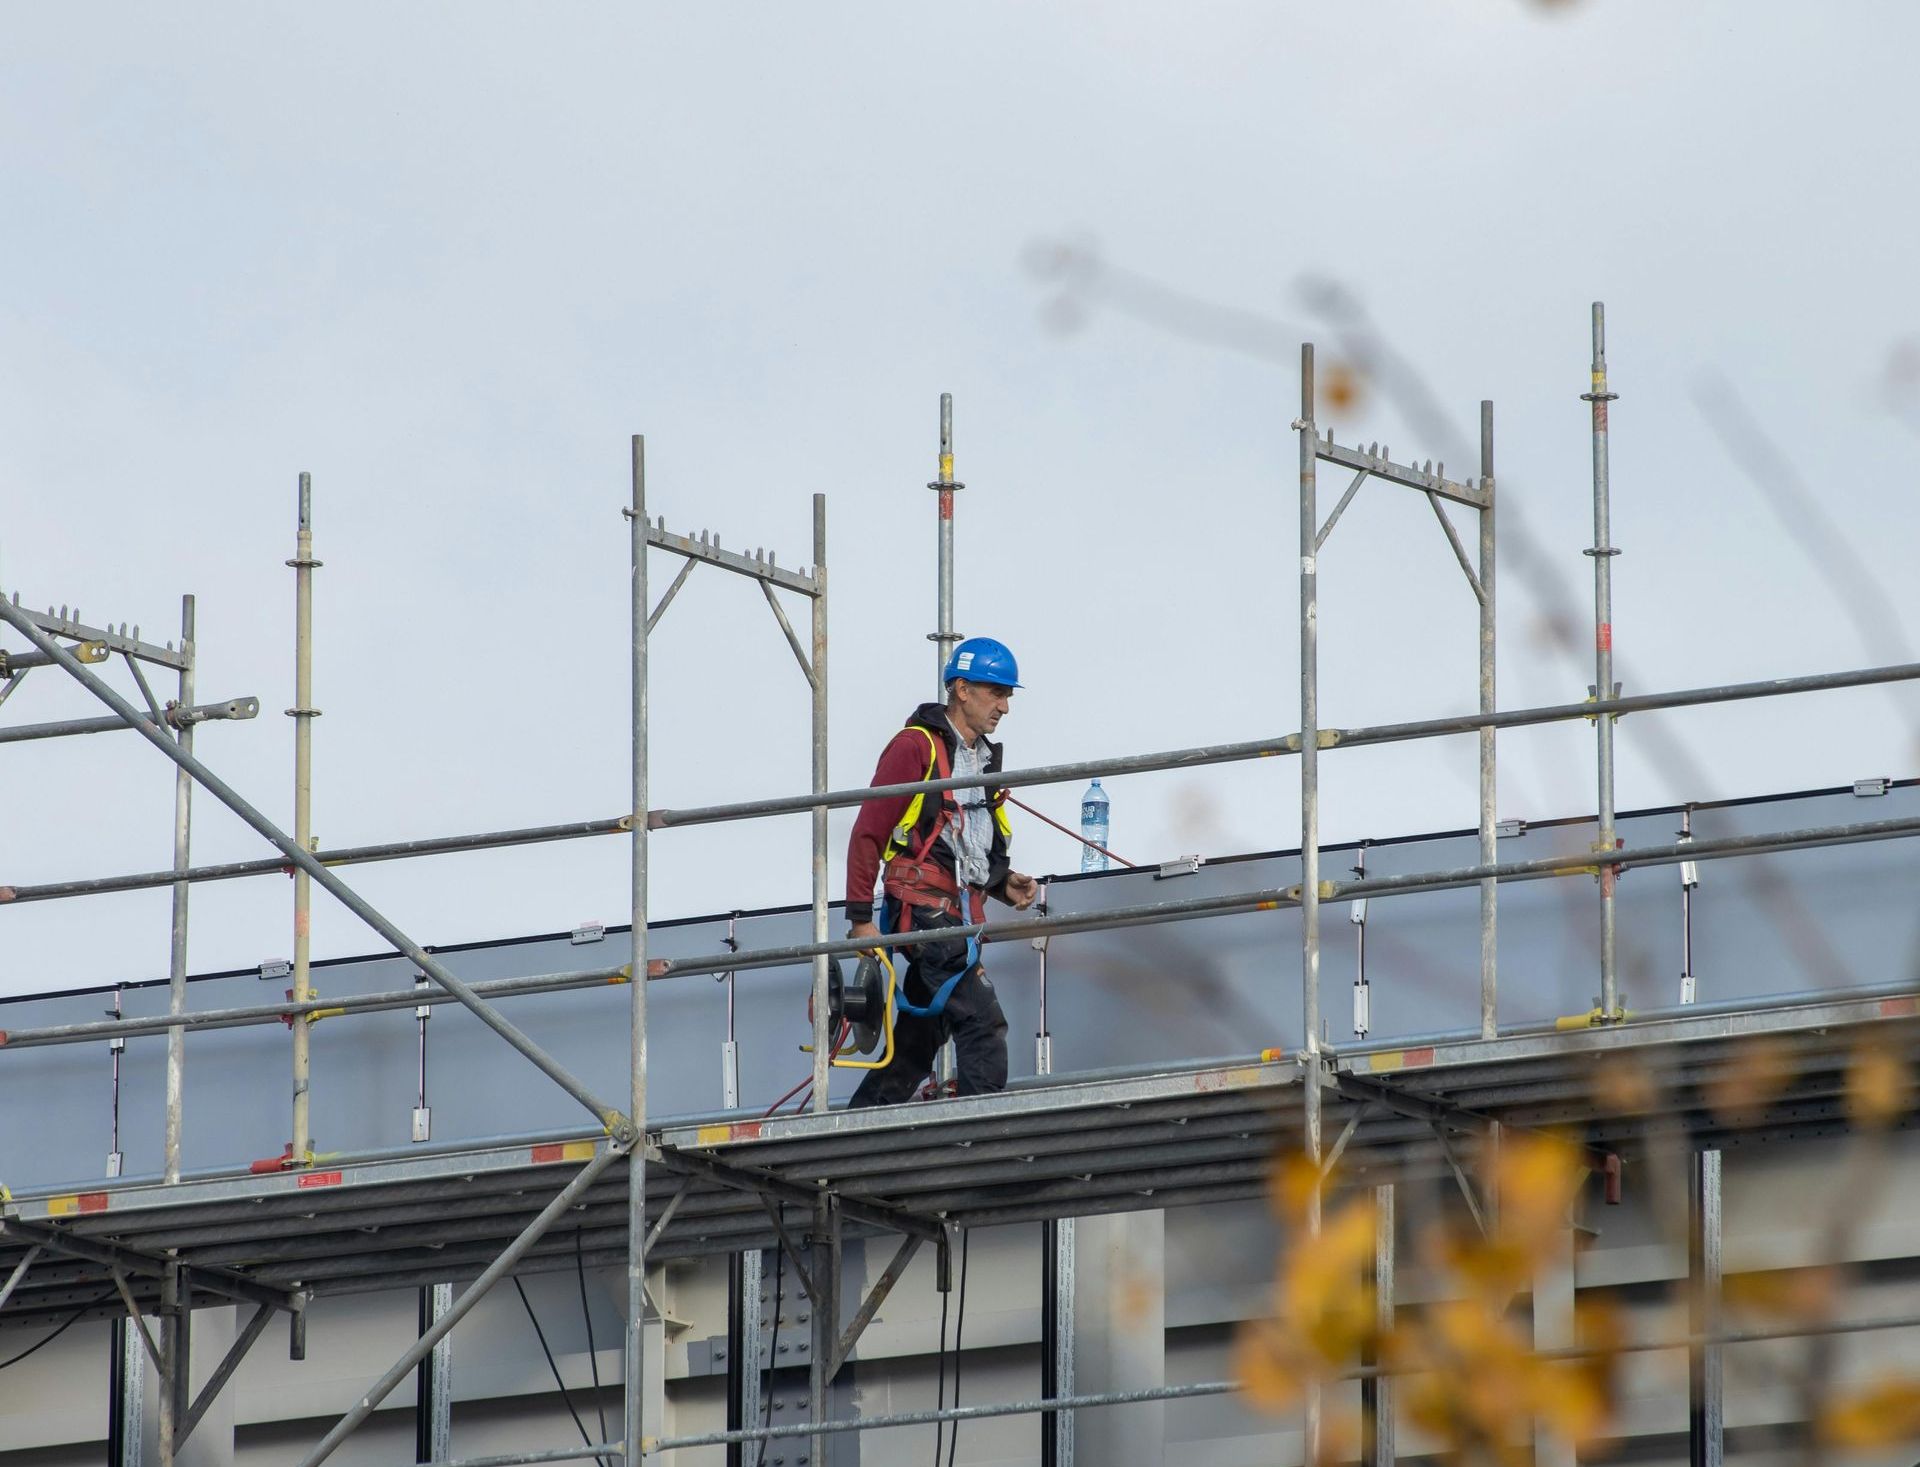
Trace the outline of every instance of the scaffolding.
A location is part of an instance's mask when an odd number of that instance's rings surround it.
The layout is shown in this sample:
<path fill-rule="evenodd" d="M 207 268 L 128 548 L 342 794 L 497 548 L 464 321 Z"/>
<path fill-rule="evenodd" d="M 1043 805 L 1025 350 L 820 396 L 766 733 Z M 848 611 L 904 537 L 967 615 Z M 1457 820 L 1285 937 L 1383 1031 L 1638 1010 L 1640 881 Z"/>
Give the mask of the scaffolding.
<path fill-rule="evenodd" d="M 644 440 L 632 439 L 630 503 L 632 807 L 606 819 L 317 852 L 303 826 L 288 834 L 194 754 L 197 722 L 255 716 L 257 701 L 194 705 L 192 598 L 177 650 L 0 599 L 0 616 L 32 649 L 0 655 L 1 701 L 34 666 L 58 667 L 108 707 L 111 717 L 0 732 L 0 740 L 133 728 L 176 768 L 175 862 L 169 871 L 0 888 L 0 901 L 29 902 L 169 885 L 174 893 L 168 1013 L 16 1030 L 0 1038 L 6 1050 L 168 1035 L 166 1171 L 158 1178 L 127 1179 L 115 1161 L 97 1189 L 24 1189 L 0 1203 L 0 1324 L 93 1316 L 125 1319 L 127 1356 L 150 1358 L 160 1379 L 160 1461 L 167 1465 L 270 1321 L 285 1314 L 296 1359 L 314 1298 L 405 1288 L 430 1289 L 421 1334 L 301 1460 L 319 1465 L 425 1361 L 494 1283 L 516 1273 L 584 1264 L 625 1267 L 627 1309 L 619 1438 L 575 1448 L 488 1458 L 491 1464 L 646 1458 L 688 1448 L 810 1436 L 817 1464 L 828 1433 L 1024 1412 L 1066 1423 L 1082 1408 L 1228 1392 L 1231 1382 L 1078 1395 L 1056 1356 L 1038 1401 L 829 1421 L 827 1391 L 882 1302 L 922 1247 L 946 1263 L 968 1228 L 1235 1201 L 1260 1195 L 1276 1144 L 1384 1192 L 1408 1176 L 1451 1176 L 1476 1216 L 1486 1204 L 1457 1144 L 1548 1122 L 1578 1130 L 1609 1187 L 1643 1114 L 1594 1094 L 1588 1070 L 1598 1054 L 1633 1054 L 1664 1078 L 1694 1150 L 1695 1270 L 1718 1269 L 1719 1147 L 1730 1137 L 1701 1097 L 1742 1037 L 1764 1032 L 1803 1061 L 1792 1110 L 1744 1131 L 1784 1140 L 1845 1127 L 1843 1072 L 1849 1038 L 1865 1031 L 1920 1056 L 1920 999 L 1912 982 L 1794 1002 L 1682 1008 L 1628 1017 L 1619 1004 L 1608 934 L 1617 872 L 1920 835 L 1920 818 L 1862 821 L 1624 848 L 1612 838 L 1611 722 L 1623 714 L 1919 680 L 1919 663 L 1628 696 L 1612 685 L 1603 316 L 1593 309 L 1597 684 L 1586 702 L 1498 711 L 1495 696 L 1495 496 L 1492 403 L 1482 403 L 1480 472 L 1468 480 L 1323 435 L 1315 419 L 1313 347 L 1302 347 L 1299 434 L 1300 727 L 1253 740 L 870 788 L 828 789 L 826 503 L 814 495 L 812 565 L 802 571 L 668 529 L 648 512 Z M 829 1109 L 829 965 L 862 944 L 829 937 L 827 812 L 883 796 L 990 786 L 1005 789 L 1277 757 L 1300 761 L 1300 879 L 1298 883 L 895 936 L 894 946 L 958 937 L 1018 941 L 1280 909 L 1300 911 L 1302 1006 L 1297 1046 L 1125 1072 L 1053 1074 L 1043 1016 L 1036 1078 L 998 1093 L 867 1112 Z M 301 1125 L 306 1056 L 296 1051 L 294 1141 L 274 1166 L 184 1177 L 178 1163 L 186 1033 L 351 1015 L 459 1003 L 587 1113 L 577 1128 L 435 1146 L 426 1138 L 424 1079 L 413 1146 L 317 1158 Z M 1322 721 L 1317 690 L 1318 557 L 1341 516 L 1369 479 L 1425 496 L 1478 604 L 1477 713 L 1345 729 Z M 648 648 L 653 628 L 700 563 L 756 581 L 810 688 L 812 777 L 807 794 L 671 810 L 649 802 Z M 340 869 L 368 862 L 622 834 L 631 846 L 631 962 L 469 983 L 358 893 Z M 808 1422 L 711 1433 L 665 1437 L 645 1371 L 648 1268 L 669 1259 L 722 1254 L 742 1260 L 780 1249 L 812 1304 Z M 281 872 L 319 885 L 415 965 L 425 986 L 322 1000 L 298 977 L 288 1002 L 192 1012 L 185 1006 L 186 898 L 193 884 Z M 1470 1030 L 1385 1044 L 1329 1044 L 1319 1014 L 1320 909 L 1329 904 L 1469 888 L 1480 895 L 1480 1016 Z M 729 975 L 726 1100 L 738 1102 L 730 975 L 805 962 L 812 973 L 812 1104 L 805 1115 L 662 1117 L 649 1105 L 648 986 L 698 973 Z M 648 953 L 648 858 L 653 833 L 804 811 L 811 815 L 811 942 L 690 958 Z M 1318 756 L 1324 751 L 1469 734 L 1479 744 L 1478 861 L 1465 866 L 1328 881 L 1320 875 Z M 1602 1002 L 1574 1028 L 1532 1030 L 1499 1024 L 1496 915 L 1501 883 L 1591 874 L 1602 902 Z M 1602 814 L 1594 850 L 1505 862 L 1496 852 L 1498 731 L 1579 720 L 1596 727 Z M 622 1105 L 598 1093 L 505 1015 L 501 1000 L 615 982 L 630 992 L 631 1088 Z M 193 867 L 189 825 L 195 783 L 277 850 L 269 859 Z M 1719 1328 L 1711 1319 L 1683 1342 L 1693 1355 L 1695 1461 L 1720 1461 Z M 197 1397 L 186 1385 L 194 1306 L 211 1302 L 251 1304 L 254 1313 Z M 942 399 L 937 654 L 953 644 L 951 401 Z M 856 1238 L 897 1239 L 891 1261 L 858 1305 L 843 1297 L 842 1244 Z M 1379 1372 L 1369 1393 L 1371 1463 L 1393 1462 L 1392 1410 Z M 302 475 L 297 570 L 302 608 L 311 605 L 310 486 Z M 1323 523 L 1315 483 L 1323 462 L 1355 475 Z M 132 670 L 144 711 L 94 671 L 117 652 Z M 179 673 L 179 699 L 162 707 L 148 689 L 142 662 Z M 647 574 L 654 549 L 685 562 L 656 604 Z M 296 720 L 314 717 L 302 609 Z M 809 602 L 811 644 L 798 636 L 776 592 Z M 1446 505 L 1478 513 L 1478 552 L 1470 555 Z M 1393 1297 L 1390 1222 L 1375 1266 L 1385 1308 Z M 1071 1431 L 1047 1435 L 1047 1461 L 1071 1462 Z M 442 1388 L 431 1459 L 449 1462 Z M 1314 1455 L 1318 1400 L 1308 1401 L 1305 1448 Z M 1049 1244 L 1071 1268 L 1070 1232 Z"/>

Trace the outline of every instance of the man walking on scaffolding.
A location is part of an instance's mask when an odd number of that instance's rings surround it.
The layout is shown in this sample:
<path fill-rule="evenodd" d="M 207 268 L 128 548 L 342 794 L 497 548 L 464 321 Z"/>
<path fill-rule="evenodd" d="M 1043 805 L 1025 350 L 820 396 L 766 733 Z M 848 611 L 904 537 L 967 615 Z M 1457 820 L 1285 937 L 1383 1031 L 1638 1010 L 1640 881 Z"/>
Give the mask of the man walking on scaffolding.
<path fill-rule="evenodd" d="M 851 938 L 879 938 L 883 932 L 927 931 L 981 922 L 987 895 L 1024 911 L 1039 894 L 1035 878 L 1009 869 L 1010 828 L 1003 806 L 1004 792 L 975 787 L 868 801 L 862 805 L 849 845 L 847 907 Z M 905 1102 L 929 1074 L 940 1046 L 950 1036 L 955 1044 L 959 1095 L 999 1092 L 1007 1083 L 1007 1023 L 993 989 L 981 968 L 976 938 L 920 943 L 899 950 L 909 964 L 897 998 L 893 1060 L 886 1068 L 869 1072 L 850 1100 L 855 1107 Z M 883 750 L 871 784 L 878 786 L 996 772 L 1002 767 L 1002 745 L 989 741 L 1019 685 L 1017 664 L 1009 648 L 988 637 L 959 642 L 943 671 L 948 702 L 922 704 Z M 883 891 L 878 924 L 873 903 L 877 883 Z"/>

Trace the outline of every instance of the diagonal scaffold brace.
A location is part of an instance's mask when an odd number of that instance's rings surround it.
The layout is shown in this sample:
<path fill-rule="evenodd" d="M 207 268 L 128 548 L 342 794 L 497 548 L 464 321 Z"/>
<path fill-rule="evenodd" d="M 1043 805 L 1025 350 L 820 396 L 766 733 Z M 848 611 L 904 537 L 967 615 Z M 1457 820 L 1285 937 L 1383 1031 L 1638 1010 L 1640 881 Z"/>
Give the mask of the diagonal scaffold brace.
<path fill-rule="evenodd" d="M 41 651 L 280 851 L 283 856 L 404 955 L 435 982 L 593 1114 L 616 1140 L 627 1145 L 634 1140 L 634 1126 L 625 1114 L 598 1097 L 549 1054 L 349 886 L 344 881 L 190 753 L 178 747 L 143 714 L 13 604 L 0 597 L 0 618 L 20 632 Z"/>

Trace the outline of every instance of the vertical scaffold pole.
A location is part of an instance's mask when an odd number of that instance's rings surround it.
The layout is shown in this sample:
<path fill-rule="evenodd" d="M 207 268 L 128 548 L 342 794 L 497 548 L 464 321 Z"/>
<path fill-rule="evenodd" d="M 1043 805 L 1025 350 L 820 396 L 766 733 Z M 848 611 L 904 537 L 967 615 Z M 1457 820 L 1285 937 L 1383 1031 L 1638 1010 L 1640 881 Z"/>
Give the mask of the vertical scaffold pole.
<path fill-rule="evenodd" d="M 941 673 L 958 639 L 954 630 L 954 492 L 963 486 L 953 478 L 954 459 L 952 419 L 953 400 L 951 393 L 942 393 L 940 401 L 939 477 L 927 487 L 936 491 L 938 497 L 937 564 L 937 629 L 930 639 L 936 646 L 936 700 L 944 701 L 945 691 Z"/>
<path fill-rule="evenodd" d="M 648 549 L 645 492 L 644 436 L 635 434 L 632 440 L 631 568 L 632 632 L 631 702 L 632 776 L 631 899 L 632 962 L 630 972 L 631 1116 L 637 1139 L 629 1155 L 627 1304 L 623 1389 L 623 1432 L 627 1467 L 641 1463 L 645 1426 L 643 1411 L 646 1251 L 646 1201 L 648 894 Z"/>
<path fill-rule="evenodd" d="M 1299 439 L 1300 629 L 1300 730 L 1302 981 L 1305 1152 L 1314 1165 L 1320 1162 L 1322 1116 L 1319 999 L 1319 883 L 1317 673 L 1317 439 L 1313 345 L 1307 342 L 1301 348 L 1301 408 L 1295 426 Z M 1318 1386 L 1310 1383 L 1306 1401 L 1304 1461 L 1316 1463 L 1320 1454 L 1321 1401 Z M 1320 1189 L 1316 1181 L 1308 1200 L 1307 1225 L 1310 1237 L 1320 1229 Z"/>
<path fill-rule="evenodd" d="M 945 702 L 944 668 L 959 639 L 954 628 L 954 492 L 965 486 L 954 479 L 953 404 L 952 393 L 942 393 L 940 401 L 940 441 L 937 479 L 927 486 L 937 493 L 937 608 L 936 631 L 930 636 L 936 647 L 936 702 Z M 940 1094 L 954 1077 L 955 1065 L 951 1044 L 943 1044 L 936 1057 L 934 1078 Z"/>
<path fill-rule="evenodd" d="M 1611 605 L 1611 559 L 1619 553 L 1610 543 L 1609 402 L 1618 397 L 1608 389 L 1603 302 L 1594 302 L 1591 320 L 1591 390 L 1581 396 L 1591 404 L 1594 544 L 1586 553 L 1594 560 L 1595 654 L 1595 696 L 1602 700 L 1613 696 L 1613 635 Z M 1612 1023 L 1618 1010 L 1615 909 L 1616 867 L 1607 864 L 1600 869 L 1600 948 L 1602 1020 Z M 1616 846 L 1615 813 L 1614 719 L 1603 713 L 1596 718 L 1598 801 L 1597 849 L 1610 850 Z"/>
<path fill-rule="evenodd" d="M 180 1180 L 184 1098 L 185 1028 L 176 1026 L 168 1031 L 165 1089 L 164 1181 L 172 1184 Z M 169 974 L 169 1014 L 185 1013 L 190 883 L 183 880 L 172 885 Z M 178 692 L 182 709 L 195 705 L 196 620 L 195 598 L 190 594 L 182 597 L 181 650 L 183 664 L 179 673 Z M 189 869 L 192 777 L 185 768 L 176 767 L 173 855 L 176 873 Z M 192 753 L 193 723 L 183 721 L 175 737 L 184 752 Z"/>
<path fill-rule="evenodd" d="M 1496 534 L 1493 453 L 1493 403 L 1483 400 L 1480 406 L 1481 487 L 1487 497 L 1479 515 L 1478 575 L 1480 584 L 1479 655 L 1479 712 L 1490 715 L 1496 708 Z M 1480 890 L 1481 953 L 1481 1035 L 1486 1039 L 1497 1035 L 1497 880 L 1482 880 Z M 1495 729 L 1484 728 L 1479 731 L 1479 861 L 1490 867 L 1496 860 L 1497 786 L 1497 752 Z"/>
<path fill-rule="evenodd" d="M 811 760 L 812 790 L 816 795 L 828 790 L 828 624 L 825 495 L 813 495 L 813 566 L 811 686 Z M 813 1063 L 813 1111 L 824 1112 L 828 1109 L 832 1035 L 828 1000 L 829 958 L 819 954 L 812 961 Z M 828 810 L 818 805 L 811 811 L 813 942 L 824 943 L 828 938 L 829 870 Z"/>
<path fill-rule="evenodd" d="M 296 557 L 287 563 L 296 570 L 296 669 L 295 706 L 287 711 L 295 720 L 294 841 L 302 851 L 312 851 L 311 812 L 311 725 L 318 712 L 312 701 L 312 572 L 320 563 L 313 558 L 311 476 L 303 471 L 298 479 L 298 525 Z M 309 1018 L 301 1012 L 292 1020 L 292 1118 L 291 1159 L 293 1166 L 305 1166 L 312 1151 L 310 1087 L 311 1054 Z M 311 880 L 303 870 L 293 872 L 294 902 L 292 980 L 294 1003 L 304 1003 L 313 997 L 310 979 Z"/>

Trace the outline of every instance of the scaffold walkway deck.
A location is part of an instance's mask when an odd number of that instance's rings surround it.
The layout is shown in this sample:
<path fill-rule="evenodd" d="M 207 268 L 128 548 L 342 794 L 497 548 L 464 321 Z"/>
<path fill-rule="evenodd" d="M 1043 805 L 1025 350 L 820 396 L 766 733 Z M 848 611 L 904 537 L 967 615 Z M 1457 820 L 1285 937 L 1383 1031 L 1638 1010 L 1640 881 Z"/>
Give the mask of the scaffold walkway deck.
<path fill-rule="evenodd" d="M 836 1202 L 846 1237 L 975 1227 L 1250 1199 L 1262 1195 L 1276 1154 L 1297 1148 L 1304 1120 L 1301 1065 L 1293 1058 L 1252 1058 L 1026 1086 L 1002 1094 L 858 1111 L 669 1123 L 650 1133 L 648 1215 L 654 1261 L 773 1247 L 799 1237 L 823 1194 Z M 37 1246 L 42 1253 L 0 1310 L 5 1324 L 60 1320 L 94 1299 L 101 1318 L 125 1312 L 114 1271 L 140 1305 L 156 1300 L 166 1258 L 187 1266 L 197 1303 L 276 1303 L 475 1277 L 607 1142 L 582 1135 L 341 1162 L 320 1169 L 24 1194 L 5 1205 L 0 1278 Z M 1442 1167 L 1453 1141 L 1500 1125 L 1563 1130 L 1599 1152 L 1630 1155 L 1652 1126 L 1697 1146 L 1732 1147 L 1827 1135 L 1845 1128 L 1845 1067 L 1865 1036 L 1920 1058 L 1920 998 L 1911 993 L 1822 1000 L 1491 1039 L 1466 1038 L 1328 1054 L 1324 1098 L 1340 1178 L 1381 1182 Z M 627 1255 L 625 1162 L 616 1161 L 574 1203 L 572 1212 L 521 1261 L 519 1272 L 615 1264 Z M 1759 1035 L 1769 1036 L 1790 1082 L 1764 1110 L 1738 1115 L 1710 1112 L 1704 1097 Z M 1640 1105 L 1622 1103 L 1628 1087 L 1601 1083 L 1608 1061 L 1632 1063 Z"/>

